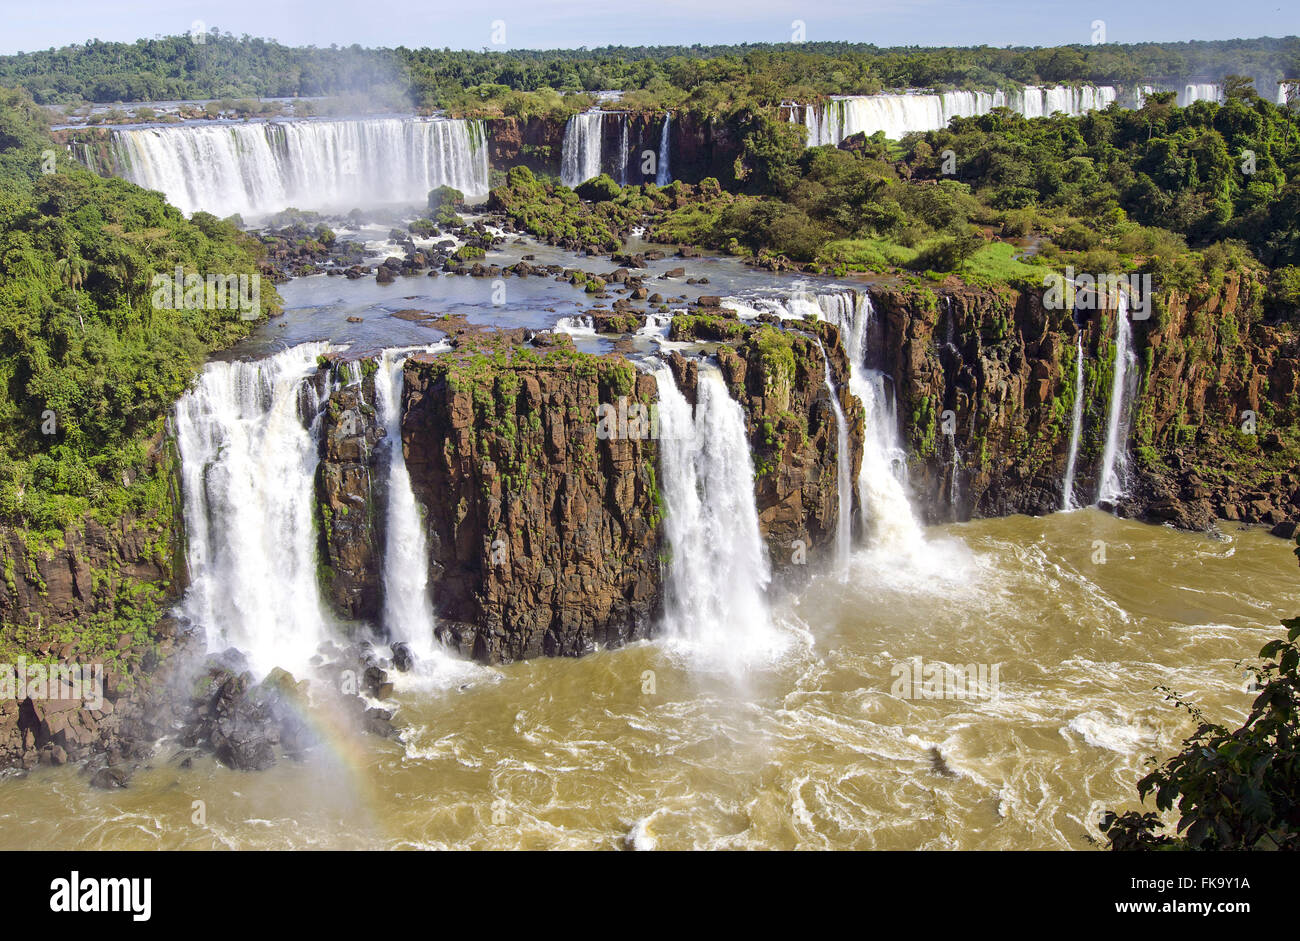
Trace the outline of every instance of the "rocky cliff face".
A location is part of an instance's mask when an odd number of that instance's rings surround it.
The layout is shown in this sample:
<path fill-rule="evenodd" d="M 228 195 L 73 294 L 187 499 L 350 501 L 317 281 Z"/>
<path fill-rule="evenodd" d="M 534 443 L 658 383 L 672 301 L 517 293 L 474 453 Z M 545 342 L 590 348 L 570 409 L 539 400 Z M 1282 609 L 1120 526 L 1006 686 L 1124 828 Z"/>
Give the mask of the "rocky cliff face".
<path fill-rule="evenodd" d="M 565 123 L 537 116 L 527 118 L 512 117 L 492 118 L 486 121 L 490 167 L 504 170 L 517 165 L 527 166 L 532 172 L 559 176 Z"/>
<path fill-rule="evenodd" d="M 936 290 L 875 286 L 868 290 L 876 312 L 867 340 L 868 365 L 888 372 L 896 382 L 900 419 L 913 451 L 912 481 L 928 520 L 1050 512 L 1060 507 L 1074 400 L 1076 331 L 1082 331 L 1085 362 L 1083 421 L 1075 490 L 1085 504 L 1095 499 L 1113 376 L 1115 310 L 1046 310 L 1040 292 L 949 286 Z M 1204 285 L 1192 298 L 1178 291 L 1166 296 L 1155 318 L 1132 322 L 1140 375 L 1132 426 L 1129 497 L 1115 509 L 1123 515 L 1205 529 L 1217 518 L 1275 525 L 1300 515 L 1300 479 L 1294 471 L 1300 458 L 1297 337 L 1293 328 L 1253 322 L 1252 294 L 1260 288 L 1234 272 L 1216 290 Z M 1242 432 L 1249 411 L 1255 416 L 1254 433 Z"/>
<path fill-rule="evenodd" d="M 471 343 L 448 353 L 416 356 L 407 362 L 402 433 L 413 490 L 427 512 L 432 591 L 443 635 L 465 653 L 486 661 L 584 653 L 597 644 L 615 644 L 650 634 L 660 610 L 661 511 L 656 481 L 656 442 L 624 434 L 598 435 L 598 407 L 605 403 L 625 413 L 634 405 L 648 406 L 654 398 L 654 382 L 620 357 L 592 357 L 561 349 L 542 354 L 525 347 Z"/>
<path fill-rule="evenodd" d="M 443 639 L 475 659 L 493 662 L 543 655 L 572 655 L 650 635 L 662 611 L 664 542 L 657 447 L 650 418 L 658 394 L 655 380 L 619 356 L 580 355 L 566 343 L 540 350 L 515 336 L 465 336 L 449 352 L 414 355 L 405 365 L 401 444 L 415 495 L 427 515 L 430 587 Z M 742 325 L 724 311 L 684 319 L 681 332 L 705 340 L 709 323 L 723 324 L 730 337 L 716 352 L 732 394 L 746 411 L 756 470 L 755 499 L 775 572 L 787 576 L 805 574 L 833 542 L 839 505 L 837 428 L 826 385 L 825 348 L 850 434 L 853 477 L 862 457 L 861 407 L 847 392 L 848 365 L 834 327 L 823 324 L 784 330 L 772 325 Z M 377 620 L 382 582 L 382 518 L 384 470 L 374 456 L 388 446 L 368 407 L 368 380 L 334 389 L 324 415 L 318 493 L 325 594 L 346 617 Z M 683 392 L 694 401 L 698 363 L 675 353 L 671 362 Z"/>
<path fill-rule="evenodd" d="M 350 620 L 373 620 L 378 616 L 382 602 L 381 587 L 382 542 L 376 505 L 382 503 L 385 474 L 379 466 L 380 444 L 384 434 L 376 419 L 373 361 L 366 360 L 362 368 L 368 373 L 358 384 L 338 386 L 333 392 L 321 418 L 321 458 L 316 478 L 322 589 L 336 610 Z"/>
<path fill-rule="evenodd" d="M 733 124 L 687 111 L 673 115 L 669 128 L 671 173 L 675 179 L 693 183 L 708 177 L 731 179 L 733 164 L 739 153 L 743 131 Z M 518 165 L 526 166 L 535 173 L 559 177 L 566 121 L 539 116 L 525 118 L 513 117 L 491 118 L 487 120 L 490 166 L 503 170 Z M 626 115 L 628 147 L 627 183 L 654 182 L 655 173 L 643 174 L 644 156 L 648 150 L 658 160 L 663 114 L 631 112 Z M 602 124 L 602 170 L 616 180 L 622 180 L 619 169 L 622 146 L 623 118 L 610 116 Z"/>
<path fill-rule="evenodd" d="M 0 688 L 16 689 L 20 656 L 28 664 L 79 664 L 102 675 L 104 698 L 95 708 L 50 688 L 47 699 L 38 702 L 0 699 L 0 768 L 16 763 L 30 767 L 39 761 L 60 764 L 115 742 L 120 732 L 137 722 L 152 694 L 148 676 L 176 645 L 176 622 L 162 615 L 185 585 L 184 548 L 174 445 L 160 434 L 153 440 L 146 469 L 131 485 L 141 489 L 140 503 L 147 511 L 127 513 L 108 525 L 88 515 L 62 533 L 38 534 L 14 525 L 0 526 L 0 560 L 5 574 L 0 590 L 0 671 Z"/>

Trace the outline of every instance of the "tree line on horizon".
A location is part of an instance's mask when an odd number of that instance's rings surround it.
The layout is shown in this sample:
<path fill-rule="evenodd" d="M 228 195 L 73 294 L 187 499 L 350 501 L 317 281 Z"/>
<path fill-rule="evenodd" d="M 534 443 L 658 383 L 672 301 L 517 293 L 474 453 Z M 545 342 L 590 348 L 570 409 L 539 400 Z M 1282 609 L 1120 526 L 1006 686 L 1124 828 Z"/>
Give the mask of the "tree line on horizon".
<path fill-rule="evenodd" d="M 511 92 L 587 93 L 602 90 L 658 92 L 665 102 L 678 107 L 707 88 L 706 100 L 747 102 L 769 107 L 788 97 L 806 100 L 833 94 L 868 94 L 901 87 L 990 89 L 1011 84 L 1090 82 L 1108 84 L 1216 82 L 1235 72 L 1266 81 L 1300 77 L 1300 37 L 1162 43 L 1079 45 L 1051 47 L 884 47 L 850 42 L 580 48 L 576 49 L 479 51 L 423 48 L 291 47 L 272 40 L 211 30 L 198 40 L 187 35 L 142 39 L 132 43 L 92 41 L 0 57 L 0 86 L 22 86 L 43 105 L 247 97 L 311 97 L 369 94 L 391 99 L 396 92 L 422 111 L 457 106 L 469 91 L 485 99 Z"/>

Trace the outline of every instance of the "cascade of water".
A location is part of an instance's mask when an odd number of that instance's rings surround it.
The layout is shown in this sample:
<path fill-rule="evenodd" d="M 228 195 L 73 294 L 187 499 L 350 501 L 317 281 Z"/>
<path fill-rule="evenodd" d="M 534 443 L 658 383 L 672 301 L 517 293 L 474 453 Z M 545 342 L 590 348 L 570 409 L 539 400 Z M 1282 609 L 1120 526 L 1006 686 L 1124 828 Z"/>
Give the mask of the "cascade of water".
<path fill-rule="evenodd" d="M 1137 358 L 1132 348 L 1132 331 L 1127 308 L 1127 296 L 1121 293 L 1118 300 L 1115 322 L 1115 361 L 1105 446 L 1099 479 L 1098 501 L 1113 503 L 1126 494 L 1127 450 L 1133 400 L 1136 394 L 1137 372 Z"/>
<path fill-rule="evenodd" d="M 601 170 L 603 123 L 604 111 L 589 111 L 571 116 L 566 124 L 562 145 L 561 168 L 561 180 L 564 185 L 574 187 L 600 174 Z"/>
<path fill-rule="evenodd" d="M 960 470 L 964 466 L 961 453 L 956 444 L 955 434 L 951 434 L 949 438 L 952 455 L 950 466 L 949 495 L 950 511 L 955 522 L 959 511 L 960 503 Z"/>
<path fill-rule="evenodd" d="M 619 185 L 626 185 L 628 181 L 628 175 L 627 171 L 629 158 L 629 116 L 626 112 L 620 115 L 621 121 L 621 128 L 618 179 Z"/>
<path fill-rule="evenodd" d="M 670 130 L 671 114 L 666 113 L 662 124 L 659 147 L 658 162 L 656 168 L 656 184 L 660 186 L 668 185 L 672 181 L 670 166 Z"/>
<path fill-rule="evenodd" d="M 292 206 L 304 209 L 344 211 L 361 205 L 424 204 L 429 190 L 447 184 L 476 199 L 488 192 L 488 158 L 481 121 L 406 118 L 339 121 L 289 121 L 224 125 L 195 125 L 114 130 L 111 139 L 118 172 L 134 183 L 160 191 L 186 214 L 202 209 L 222 216 L 236 213 L 257 217 Z"/>
<path fill-rule="evenodd" d="M 1219 102 L 1222 97 L 1222 86 L 1211 83 L 1188 83 L 1179 91 L 1177 103 L 1180 107 L 1186 107 L 1198 101 L 1206 101 Z"/>
<path fill-rule="evenodd" d="M 428 584 L 429 556 L 423 516 L 412 489 L 405 461 L 401 433 L 402 397 L 404 381 L 404 363 L 410 351 L 386 350 L 380 356 L 375 379 L 376 414 L 385 430 L 385 447 L 387 451 L 387 507 L 385 517 L 385 546 L 383 556 L 383 623 L 391 640 L 407 642 L 418 657 L 431 655 L 436 646 L 433 633 L 434 617 Z"/>
<path fill-rule="evenodd" d="M 909 133 L 945 128 L 952 118 L 980 116 L 997 107 L 1010 107 L 1028 117 L 1040 117 L 1059 111 L 1073 115 L 1104 108 L 1117 97 L 1112 86 L 1061 86 L 1050 87 L 1028 86 L 1009 95 L 1000 90 L 993 93 L 974 91 L 951 91 L 940 94 L 892 93 L 862 96 L 836 96 L 823 103 L 802 107 L 802 119 L 808 130 L 808 146 L 838 145 L 847 137 L 860 132 L 869 136 L 882 130 L 887 138 L 897 139 Z M 799 121 L 799 109 L 791 108 L 789 120 Z"/>
<path fill-rule="evenodd" d="M 1071 432 L 1065 477 L 1063 482 L 1062 509 L 1067 511 L 1075 508 L 1079 505 L 1074 498 L 1074 484 L 1077 458 L 1081 434 L 1083 407 L 1083 360 L 1084 356 L 1083 343 L 1083 334 L 1080 330 L 1077 336 L 1075 362 L 1076 370 Z"/>
<path fill-rule="evenodd" d="M 787 645 L 772 623 L 764 594 L 771 575 L 754 500 L 754 478 L 743 410 L 730 396 L 717 369 L 701 367 L 694 411 L 678 388 L 667 365 L 655 369 L 658 391 L 661 489 L 665 503 L 664 528 L 671 557 L 665 587 L 665 618 L 669 638 L 688 647 L 693 662 L 701 667 L 737 671 L 769 659 Z"/>
<path fill-rule="evenodd" d="M 845 416 L 833 383 L 829 360 L 822 347 L 825 370 L 825 384 L 836 422 L 837 436 L 837 489 L 838 509 L 836 535 L 836 562 L 842 573 L 846 572 L 851 549 L 852 533 L 852 489 L 848 431 Z"/>
<path fill-rule="evenodd" d="M 206 630 L 209 649 L 218 650 L 233 645 L 246 653 L 253 668 L 263 675 L 276 665 L 294 671 L 302 670 L 328 632 L 317 583 L 316 544 L 312 513 L 315 470 L 319 460 L 317 437 L 319 412 L 326 396 L 305 380 L 317 369 L 317 358 L 329 349 L 326 343 L 301 344 L 258 362 L 216 362 L 206 365 L 194 389 L 181 398 L 176 407 L 177 440 L 182 464 L 183 509 L 187 532 L 187 560 L 191 581 L 180 607 L 183 615 Z"/>
<path fill-rule="evenodd" d="M 850 392 L 863 403 L 865 415 L 864 453 L 858 483 L 861 522 L 873 546 L 900 553 L 914 553 L 923 549 L 925 542 L 922 526 L 913 512 L 908 494 L 907 454 L 900 438 L 895 402 L 888 389 L 889 379 L 881 371 L 865 368 L 866 333 L 873 310 L 868 294 L 844 290 L 815 295 L 802 291 L 784 299 L 759 298 L 747 303 L 728 299 L 725 303 L 746 317 L 769 311 L 785 318 L 813 317 L 830 321 L 839 327 L 842 343 L 850 362 Z"/>

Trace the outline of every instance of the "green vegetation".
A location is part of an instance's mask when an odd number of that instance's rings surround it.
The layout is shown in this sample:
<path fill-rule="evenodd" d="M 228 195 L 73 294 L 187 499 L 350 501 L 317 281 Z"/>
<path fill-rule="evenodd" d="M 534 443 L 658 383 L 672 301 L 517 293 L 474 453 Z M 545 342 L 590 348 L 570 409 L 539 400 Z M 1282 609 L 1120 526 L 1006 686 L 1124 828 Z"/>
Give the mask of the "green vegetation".
<path fill-rule="evenodd" d="M 1057 247 L 1109 262 L 1109 254 L 1145 257 L 1159 281 L 1186 286 L 1187 273 L 1179 268 L 1182 243 L 1169 232 L 1197 248 L 1237 239 L 1268 265 L 1296 265 L 1300 257 L 1300 114 L 1256 97 L 1231 97 L 1222 105 L 1203 101 L 1185 109 L 1173 105 L 1169 94 L 1151 95 L 1141 110 L 1109 109 L 1079 117 L 1029 120 L 1002 109 L 977 118 L 954 120 L 949 128 L 919 136 L 911 144 L 904 164 L 920 179 L 943 181 L 941 154 L 950 149 L 956 156 L 957 176 L 985 206 L 998 213 L 1003 225 L 1050 232 Z M 1147 234 L 1133 223 L 1157 230 Z"/>
<path fill-rule="evenodd" d="M 423 109 L 442 108 L 487 114 L 556 115 L 588 107 L 599 89 L 625 90 L 624 103 L 637 110 L 688 109 L 714 114 L 749 106 L 774 107 L 783 99 L 805 100 L 835 94 L 868 94 L 891 88 L 914 87 L 991 89 L 1016 84 L 1091 82 L 1131 85 L 1140 82 L 1220 81 L 1234 71 L 1271 78 L 1293 77 L 1300 42 L 1297 38 L 1019 48 L 970 47 L 888 48 L 839 41 L 727 46 L 677 46 L 477 52 L 436 49 L 289 48 L 273 41 L 211 30 L 197 43 L 188 35 L 121 43 L 91 42 L 0 58 L 0 84 L 23 84 L 41 103 L 347 95 L 364 93 L 372 101 L 406 101 Z"/>
<path fill-rule="evenodd" d="M 14 520 L 35 533 L 64 529 L 89 511 L 110 522 L 129 510 L 156 509 L 165 491 L 149 474 L 147 440 L 161 429 L 162 418 L 185 389 L 208 352 L 246 335 L 252 324 L 236 310 L 160 309 L 153 306 L 152 277 L 173 274 L 178 266 L 186 272 L 257 275 L 260 244 L 230 223 L 200 212 L 189 222 L 157 194 L 116 179 L 102 179 L 55 156 L 36 109 L 23 93 L 0 91 L 0 420 L 7 432 L 0 444 L 0 520 Z M 263 314 L 279 300 L 269 282 L 261 289 Z"/>
<path fill-rule="evenodd" d="M 620 187 L 604 175 L 585 184 L 587 193 L 604 197 L 598 202 L 589 202 L 567 187 L 538 180 L 527 167 L 517 166 L 508 172 L 505 184 L 492 190 L 487 203 L 489 210 L 505 212 L 521 227 L 537 237 L 566 247 L 577 248 L 593 247 L 606 251 L 619 250 L 630 227 L 645 213 L 658 205 L 652 187 Z"/>

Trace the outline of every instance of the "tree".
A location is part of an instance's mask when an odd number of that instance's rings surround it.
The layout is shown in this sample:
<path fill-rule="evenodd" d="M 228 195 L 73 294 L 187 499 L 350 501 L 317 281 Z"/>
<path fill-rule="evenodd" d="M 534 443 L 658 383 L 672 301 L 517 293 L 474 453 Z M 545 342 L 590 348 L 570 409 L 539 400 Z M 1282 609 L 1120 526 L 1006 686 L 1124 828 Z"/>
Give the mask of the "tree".
<path fill-rule="evenodd" d="M 1223 80 L 1223 92 L 1225 99 L 1251 99 L 1259 97 L 1254 85 L 1254 79 L 1248 76 L 1231 74 L 1225 76 Z"/>
<path fill-rule="evenodd" d="M 1162 687 L 1167 696 L 1197 719 L 1199 726 L 1177 755 L 1139 781 L 1137 788 L 1142 799 L 1154 791 L 1156 807 L 1163 812 L 1177 807 L 1181 815 L 1174 834 L 1164 833 L 1157 813 L 1107 814 L 1101 825 L 1113 850 L 1185 849 L 1202 850 L 1300 850 L 1300 645 L 1300 616 L 1282 621 L 1287 637 L 1272 640 L 1259 651 L 1266 664 L 1250 669 L 1258 694 L 1243 725 L 1234 731 L 1206 720 L 1201 711 Z M 1294 552 L 1300 559 L 1300 539 Z"/>
<path fill-rule="evenodd" d="M 89 273 L 90 267 L 89 263 L 78 254 L 74 253 L 66 257 L 59 258 L 55 264 L 55 272 L 62 282 L 74 293 L 74 304 L 83 335 L 86 328 L 80 312 L 79 291 Z"/>

